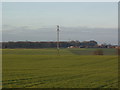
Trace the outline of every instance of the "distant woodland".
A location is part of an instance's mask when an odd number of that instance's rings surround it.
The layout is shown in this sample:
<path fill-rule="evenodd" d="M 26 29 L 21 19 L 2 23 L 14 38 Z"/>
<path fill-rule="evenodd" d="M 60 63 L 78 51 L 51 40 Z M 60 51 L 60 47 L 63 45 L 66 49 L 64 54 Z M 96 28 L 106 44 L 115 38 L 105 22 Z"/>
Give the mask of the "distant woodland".
<path fill-rule="evenodd" d="M 56 48 L 57 44 L 57 42 L 37 42 L 23 41 L 20 41 L 16 42 L 2 42 L 1 44 L 3 49 L 4 48 Z M 94 48 L 98 47 L 98 43 L 95 41 L 82 41 L 84 42 L 76 41 L 65 41 L 63 42 L 59 42 L 60 48 L 67 48 L 73 46 L 71 47 L 78 48 Z"/>

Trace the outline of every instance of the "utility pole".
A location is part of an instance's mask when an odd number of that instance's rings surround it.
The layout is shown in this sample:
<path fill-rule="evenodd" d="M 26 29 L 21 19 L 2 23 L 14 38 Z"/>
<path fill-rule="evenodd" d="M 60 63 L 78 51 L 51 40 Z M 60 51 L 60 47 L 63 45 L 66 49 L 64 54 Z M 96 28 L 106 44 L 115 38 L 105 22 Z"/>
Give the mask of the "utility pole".
<path fill-rule="evenodd" d="M 57 25 L 57 50 L 59 56 L 59 25 Z"/>

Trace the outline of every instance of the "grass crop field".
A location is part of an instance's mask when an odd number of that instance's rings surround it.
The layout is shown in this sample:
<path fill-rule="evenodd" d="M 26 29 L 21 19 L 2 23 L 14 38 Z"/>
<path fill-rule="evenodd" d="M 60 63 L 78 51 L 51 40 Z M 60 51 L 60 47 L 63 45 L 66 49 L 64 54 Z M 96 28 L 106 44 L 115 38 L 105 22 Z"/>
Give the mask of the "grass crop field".
<path fill-rule="evenodd" d="M 3 70 L 3 79 L 2 84 L 3 82 L 3 88 L 117 88 L 118 86 L 118 57 L 116 54 L 116 50 L 114 49 L 103 49 L 104 53 L 104 55 L 93 55 L 93 51 L 97 50 L 95 49 L 86 49 L 82 48 L 84 49 L 60 49 L 60 54 L 58 57 L 56 49 L 4 49 L 2 50 L 2 54 L 3 62 L 2 60 Z"/>

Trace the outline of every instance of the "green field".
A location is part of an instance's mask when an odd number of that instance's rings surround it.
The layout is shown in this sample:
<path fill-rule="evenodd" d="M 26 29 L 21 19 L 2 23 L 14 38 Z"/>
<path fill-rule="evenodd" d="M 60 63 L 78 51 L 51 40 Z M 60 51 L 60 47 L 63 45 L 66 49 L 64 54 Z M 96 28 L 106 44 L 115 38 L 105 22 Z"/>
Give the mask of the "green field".
<path fill-rule="evenodd" d="M 116 54 L 116 50 L 114 49 L 103 49 L 104 53 L 104 55 L 93 55 L 93 51 L 97 50 L 95 49 L 86 49 L 82 48 L 84 49 L 60 49 L 60 55 L 57 55 L 57 50 L 55 49 L 4 49 L 2 50 L 2 54 L 3 62 L 2 60 L 3 70 L 3 79 L 2 84 L 3 82 L 3 88 L 117 88 L 118 84 L 118 57 Z"/>

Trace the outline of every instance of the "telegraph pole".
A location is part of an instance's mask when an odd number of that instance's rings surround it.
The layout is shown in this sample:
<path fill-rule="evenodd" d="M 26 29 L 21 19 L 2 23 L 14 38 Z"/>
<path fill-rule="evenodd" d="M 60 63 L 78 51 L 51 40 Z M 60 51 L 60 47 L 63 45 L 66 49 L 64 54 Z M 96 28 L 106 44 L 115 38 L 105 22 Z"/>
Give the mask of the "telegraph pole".
<path fill-rule="evenodd" d="M 57 50 L 59 56 L 59 25 L 57 25 Z"/>

